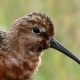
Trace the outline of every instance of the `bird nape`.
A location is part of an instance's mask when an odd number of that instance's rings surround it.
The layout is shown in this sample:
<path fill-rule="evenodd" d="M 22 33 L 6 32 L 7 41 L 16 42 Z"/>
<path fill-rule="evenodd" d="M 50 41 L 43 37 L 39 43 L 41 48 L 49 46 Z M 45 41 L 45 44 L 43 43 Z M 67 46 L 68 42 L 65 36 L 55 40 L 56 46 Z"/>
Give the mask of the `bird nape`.
<path fill-rule="evenodd" d="M 44 50 L 49 48 L 53 48 L 63 53 L 74 60 L 78 63 L 80 64 L 80 60 L 70 52 L 66 49 L 53 38 L 54 34 L 54 25 L 50 18 L 44 14 L 38 13 L 32 13 L 30 14 L 29 14 L 20 18 L 15 21 L 14 22 L 10 30 L 7 32 L 0 31 L 0 56 L 1 54 L 0 59 L 0 80 L 33 80 L 34 75 L 37 71 L 41 60 L 41 54 L 42 56 L 41 52 Z"/>

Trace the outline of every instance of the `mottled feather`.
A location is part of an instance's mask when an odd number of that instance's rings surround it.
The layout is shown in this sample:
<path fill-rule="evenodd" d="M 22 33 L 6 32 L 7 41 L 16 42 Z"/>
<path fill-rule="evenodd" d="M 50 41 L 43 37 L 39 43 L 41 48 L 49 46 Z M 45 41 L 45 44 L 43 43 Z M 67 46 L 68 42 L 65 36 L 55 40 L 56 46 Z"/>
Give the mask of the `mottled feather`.
<path fill-rule="evenodd" d="M 53 24 L 51 20 L 45 15 L 40 13 L 32 13 L 28 15 L 20 18 L 15 21 L 14 22 L 11 28 L 8 32 L 4 32 L 0 31 L 0 80 L 33 80 L 34 75 L 37 71 L 41 61 L 42 50 L 44 50 L 48 48 L 49 46 L 48 41 L 49 43 L 50 38 L 53 36 L 54 32 Z M 33 32 L 33 28 L 35 28 L 35 27 L 39 28 L 42 33 L 40 34 L 36 34 Z"/>

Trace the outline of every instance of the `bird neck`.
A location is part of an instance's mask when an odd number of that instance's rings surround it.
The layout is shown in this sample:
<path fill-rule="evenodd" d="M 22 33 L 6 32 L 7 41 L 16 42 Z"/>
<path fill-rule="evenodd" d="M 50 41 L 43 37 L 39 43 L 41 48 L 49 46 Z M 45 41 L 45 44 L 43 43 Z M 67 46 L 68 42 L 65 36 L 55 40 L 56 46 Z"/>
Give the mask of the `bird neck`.
<path fill-rule="evenodd" d="M 37 71 L 41 61 L 41 55 L 40 52 L 35 52 L 30 49 L 28 44 L 25 43 L 26 42 L 26 39 L 23 39 L 24 37 L 20 35 L 17 32 L 10 33 L 8 34 L 8 38 L 9 40 L 8 40 L 9 42 L 8 42 L 10 46 L 10 49 L 14 49 L 12 50 L 13 51 L 13 53 L 16 56 L 16 58 L 18 58 L 19 62 L 22 63 L 22 65 L 26 67 L 25 71 L 27 72 L 28 71 L 29 73 L 25 75 L 29 75 L 29 80 L 34 80 L 32 79 Z M 24 64 L 24 65 L 23 64 Z"/>

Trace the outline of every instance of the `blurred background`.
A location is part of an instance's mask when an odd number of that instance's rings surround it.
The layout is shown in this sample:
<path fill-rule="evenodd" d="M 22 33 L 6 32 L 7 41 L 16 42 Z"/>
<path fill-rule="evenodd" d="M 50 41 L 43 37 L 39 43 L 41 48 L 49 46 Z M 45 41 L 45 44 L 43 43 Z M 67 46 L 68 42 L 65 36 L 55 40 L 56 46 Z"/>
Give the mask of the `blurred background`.
<path fill-rule="evenodd" d="M 80 26 L 80 0 L 0 0 L 0 30 L 4 30 L 5 31 L 9 30 L 10 27 L 14 20 L 27 14 L 33 12 L 39 12 L 47 14 L 53 21 L 55 26 L 55 36 L 58 41 L 69 50 L 79 57 L 80 58 Z M 57 51 L 52 49 L 47 49 L 49 50 L 44 51 L 44 53 L 42 57 L 42 64 L 39 68 L 39 70 L 37 74 L 34 79 L 35 80 L 80 80 L 80 65 L 79 65 L 72 60 L 61 53 Z"/>

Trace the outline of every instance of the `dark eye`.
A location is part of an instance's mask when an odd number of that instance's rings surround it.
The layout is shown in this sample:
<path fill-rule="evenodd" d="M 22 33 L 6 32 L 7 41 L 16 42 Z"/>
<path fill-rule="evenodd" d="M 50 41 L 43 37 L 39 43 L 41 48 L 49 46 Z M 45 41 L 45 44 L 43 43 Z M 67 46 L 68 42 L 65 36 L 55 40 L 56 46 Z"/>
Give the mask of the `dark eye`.
<path fill-rule="evenodd" d="M 36 33 L 40 33 L 40 32 L 39 28 L 35 27 L 34 29 L 33 27 L 33 32 Z"/>

